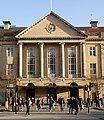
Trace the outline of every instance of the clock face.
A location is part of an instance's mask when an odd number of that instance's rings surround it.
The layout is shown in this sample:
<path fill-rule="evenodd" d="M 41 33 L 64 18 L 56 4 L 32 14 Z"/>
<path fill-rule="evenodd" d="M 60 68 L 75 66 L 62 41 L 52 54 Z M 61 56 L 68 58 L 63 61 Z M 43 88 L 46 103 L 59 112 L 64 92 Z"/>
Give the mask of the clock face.
<path fill-rule="evenodd" d="M 56 27 L 54 24 L 50 23 L 46 28 L 49 33 L 51 33 L 51 32 L 55 31 Z"/>

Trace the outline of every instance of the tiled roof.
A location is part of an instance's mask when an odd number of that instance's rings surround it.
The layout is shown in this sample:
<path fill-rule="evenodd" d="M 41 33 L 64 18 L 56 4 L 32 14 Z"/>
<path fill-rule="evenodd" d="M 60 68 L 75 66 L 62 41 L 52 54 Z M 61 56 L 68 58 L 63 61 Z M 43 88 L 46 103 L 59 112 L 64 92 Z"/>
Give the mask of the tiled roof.
<path fill-rule="evenodd" d="M 0 28 L 0 40 L 14 40 L 16 35 L 18 34 L 26 28 L 27 27 L 14 27 L 7 30 L 2 28 Z"/>
<path fill-rule="evenodd" d="M 104 32 L 104 27 L 75 27 L 81 31 L 84 31 L 85 34 L 89 36 L 99 36 L 100 37 L 101 36 L 101 32 Z"/>

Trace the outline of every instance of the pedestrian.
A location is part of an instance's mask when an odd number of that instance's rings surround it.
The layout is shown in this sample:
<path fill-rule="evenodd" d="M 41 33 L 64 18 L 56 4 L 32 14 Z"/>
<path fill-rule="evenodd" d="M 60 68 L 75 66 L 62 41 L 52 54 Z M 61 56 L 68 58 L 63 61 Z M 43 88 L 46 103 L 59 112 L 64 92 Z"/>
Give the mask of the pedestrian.
<path fill-rule="evenodd" d="M 26 106 L 27 110 L 26 111 L 26 115 L 30 115 L 30 107 L 32 103 L 31 99 L 28 97 L 26 100 Z"/>
<path fill-rule="evenodd" d="M 11 101 L 12 113 L 14 110 L 14 105 L 15 101 L 14 100 L 14 96 L 13 98 L 12 96 Z"/>
<path fill-rule="evenodd" d="M 43 108 L 44 104 L 44 99 L 42 97 L 41 104 L 41 108 Z"/>
<path fill-rule="evenodd" d="M 41 107 L 40 99 L 38 98 L 36 103 L 37 109 L 37 111 L 39 111 Z"/>
<path fill-rule="evenodd" d="M 60 106 L 60 110 L 63 111 L 64 109 L 65 102 L 63 97 L 60 97 L 58 100 L 58 102 Z"/>
<path fill-rule="evenodd" d="M 20 96 L 17 101 L 18 101 L 18 105 L 19 111 L 22 111 L 23 109 L 22 101 L 22 97 Z"/>
<path fill-rule="evenodd" d="M 75 112 L 76 116 L 78 113 L 78 108 L 79 102 L 77 98 L 75 96 L 73 100 Z"/>
<path fill-rule="evenodd" d="M 79 106 L 80 110 L 84 109 L 84 103 L 82 98 L 79 98 Z"/>
<path fill-rule="evenodd" d="M 8 97 L 5 102 L 5 106 L 6 110 L 9 110 L 9 104 Z"/>
<path fill-rule="evenodd" d="M 69 115 L 70 113 L 73 114 L 73 106 L 72 101 L 72 97 L 71 97 L 67 99 L 67 103 L 69 110 Z"/>
<path fill-rule="evenodd" d="M 52 110 L 54 101 L 52 96 L 49 96 L 49 112 L 53 111 Z"/>

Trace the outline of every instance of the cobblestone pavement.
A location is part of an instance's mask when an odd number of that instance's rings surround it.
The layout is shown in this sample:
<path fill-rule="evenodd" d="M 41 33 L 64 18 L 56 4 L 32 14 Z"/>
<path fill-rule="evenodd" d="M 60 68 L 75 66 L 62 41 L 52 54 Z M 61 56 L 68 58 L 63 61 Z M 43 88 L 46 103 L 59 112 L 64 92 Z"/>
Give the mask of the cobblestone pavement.
<path fill-rule="evenodd" d="M 31 109 L 30 115 L 25 115 L 25 108 L 23 112 L 19 112 L 16 114 L 13 112 L 0 112 L 0 120 L 104 120 L 104 111 L 94 109 L 90 109 L 90 113 L 89 114 L 87 108 L 83 109 L 85 110 L 79 111 L 78 115 L 70 114 L 68 114 L 68 109 L 66 109 L 62 112 L 58 110 L 60 109 L 58 109 L 52 112 L 48 112 L 48 108 L 47 107 L 42 109 L 40 112 L 38 112 L 34 111 L 34 107 L 32 108 Z"/>

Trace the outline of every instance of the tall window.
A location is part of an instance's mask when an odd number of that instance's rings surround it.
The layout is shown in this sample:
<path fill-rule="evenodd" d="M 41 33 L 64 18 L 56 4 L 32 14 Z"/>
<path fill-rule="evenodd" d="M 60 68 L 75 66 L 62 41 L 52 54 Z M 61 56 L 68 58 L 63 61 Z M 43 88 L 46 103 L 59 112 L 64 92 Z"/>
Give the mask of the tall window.
<path fill-rule="evenodd" d="M 28 48 L 27 51 L 27 73 L 29 77 L 35 77 L 36 70 L 35 69 L 35 49 L 31 47 L 32 48 Z"/>
<path fill-rule="evenodd" d="M 90 47 L 90 56 L 96 56 L 96 54 L 95 47 Z"/>
<path fill-rule="evenodd" d="M 96 74 L 96 63 L 91 63 L 90 66 L 90 74 Z"/>
<path fill-rule="evenodd" d="M 7 56 L 13 56 L 13 49 L 14 48 L 11 47 L 7 48 Z"/>
<path fill-rule="evenodd" d="M 13 74 L 13 64 L 7 64 L 6 67 L 6 75 L 10 75 Z"/>
<path fill-rule="evenodd" d="M 55 48 L 51 47 L 52 48 L 48 48 L 48 74 L 55 74 Z"/>
<path fill-rule="evenodd" d="M 76 74 L 76 47 L 72 47 L 68 48 L 68 60 L 69 72 L 67 73 L 72 74 Z"/>

